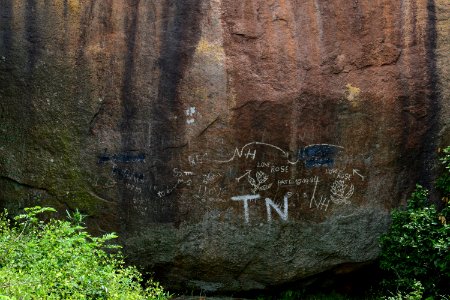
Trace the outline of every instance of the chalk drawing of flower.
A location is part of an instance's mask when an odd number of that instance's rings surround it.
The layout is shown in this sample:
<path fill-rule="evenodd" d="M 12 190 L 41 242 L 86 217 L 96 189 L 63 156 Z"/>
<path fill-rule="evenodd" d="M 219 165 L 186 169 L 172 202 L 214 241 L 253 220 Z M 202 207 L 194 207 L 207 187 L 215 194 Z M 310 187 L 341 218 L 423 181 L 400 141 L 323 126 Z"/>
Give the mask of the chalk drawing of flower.
<path fill-rule="evenodd" d="M 330 197 L 332 202 L 336 204 L 350 204 L 349 200 L 352 196 L 354 192 L 354 187 L 351 183 L 350 188 L 346 185 L 344 180 L 337 180 L 332 184 L 331 189 L 331 195 Z"/>
<path fill-rule="evenodd" d="M 252 192 L 255 193 L 258 191 L 262 191 L 267 190 L 272 186 L 272 183 L 263 185 L 268 179 L 269 177 L 267 174 L 261 171 L 258 171 L 256 174 L 256 180 L 250 176 L 248 176 L 248 181 L 252 186 Z"/>

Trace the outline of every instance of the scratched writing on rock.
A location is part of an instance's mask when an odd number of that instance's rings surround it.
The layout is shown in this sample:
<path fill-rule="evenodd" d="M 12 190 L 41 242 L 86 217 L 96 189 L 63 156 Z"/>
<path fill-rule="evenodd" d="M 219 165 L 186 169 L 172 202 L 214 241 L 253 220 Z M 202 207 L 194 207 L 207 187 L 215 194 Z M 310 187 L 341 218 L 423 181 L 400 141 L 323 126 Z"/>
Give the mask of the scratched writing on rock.
<path fill-rule="evenodd" d="M 218 186 L 219 187 L 212 187 L 205 185 L 200 185 L 199 187 L 195 189 L 194 198 L 202 200 L 203 202 L 208 200 L 212 198 L 215 199 L 219 199 L 219 201 L 221 201 L 220 199 L 225 196 L 227 192 L 227 188 Z"/>
<path fill-rule="evenodd" d="M 363 171 L 350 167 L 348 157 L 343 164 L 341 158 L 345 153 L 344 147 L 338 145 L 324 144 L 307 145 L 296 150 L 286 150 L 276 145 L 263 142 L 250 142 L 232 149 L 227 155 L 226 149 L 221 149 L 213 154 L 205 152 L 190 153 L 180 160 L 180 164 L 172 169 L 172 178 L 165 178 L 167 182 L 145 182 L 143 174 L 134 171 L 130 168 L 116 167 L 115 162 L 128 163 L 145 162 L 145 156 L 141 154 L 123 155 L 103 155 L 98 159 L 102 164 L 108 162 L 113 164 L 112 172 L 115 177 L 125 181 L 125 187 L 134 194 L 142 195 L 146 184 L 152 186 L 144 190 L 149 190 L 158 198 L 167 198 L 172 195 L 177 196 L 170 201 L 183 198 L 197 200 L 199 206 L 208 201 L 208 207 L 217 203 L 222 209 L 225 202 L 230 204 L 239 215 L 235 218 L 240 218 L 246 223 L 251 223 L 252 216 L 265 210 L 265 219 L 269 222 L 277 221 L 288 222 L 290 217 L 302 213 L 327 212 L 332 207 L 352 204 L 357 190 L 356 182 L 364 181 Z M 152 199 L 148 194 L 146 199 Z"/>
<path fill-rule="evenodd" d="M 140 173 L 134 172 L 126 168 L 125 169 L 121 168 L 118 167 L 114 165 L 112 168 L 112 174 L 118 178 L 118 179 L 131 181 L 135 183 L 144 183 L 144 174 Z"/>
<path fill-rule="evenodd" d="M 238 161 L 255 162 L 242 171 L 234 176 L 237 184 L 247 186 L 246 191 L 251 193 L 234 194 L 229 198 L 234 202 L 241 201 L 244 219 L 247 224 L 250 220 L 250 203 L 264 199 L 267 215 L 267 221 L 272 221 L 272 214 L 278 214 L 281 221 L 289 221 L 290 197 L 295 193 L 300 201 L 306 202 L 308 208 L 312 210 L 318 210 L 326 212 L 331 206 L 350 205 L 355 194 L 355 180 L 364 181 L 364 177 L 358 169 L 351 170 L 347 163 L 342 167 L 335 165 L 339 158 L 345 151 L 344 147 L 330 144 L 316 144 L 303 147 L 296 151 L 287 151 L 276 145 L 260 142 L 250 142 L 241 147 L 236 147 L 228 158 L 218 159 L 214 162 L 226 165 Z M 279 194 L 280 189 L 285 190 L 286 194 L 283 198 L 283 204 L 276 204 L 273 199 L 275 194 Z M 294 200 L 291 207 L 296 207 Z M 278 157 L 272 153 L 278 153 Z"/>

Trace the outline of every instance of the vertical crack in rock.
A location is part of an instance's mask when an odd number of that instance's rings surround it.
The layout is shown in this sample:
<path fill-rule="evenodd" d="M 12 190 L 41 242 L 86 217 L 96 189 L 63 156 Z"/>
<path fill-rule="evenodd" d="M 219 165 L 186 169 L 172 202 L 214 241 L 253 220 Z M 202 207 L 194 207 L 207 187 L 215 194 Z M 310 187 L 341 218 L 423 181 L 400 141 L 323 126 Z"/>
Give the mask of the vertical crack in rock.
<path fill-rule="evenodd" d="M 160 74 L 156 103 L 153 104 L 151 113 L 153 120 L 151 132 L 151 146 L 153 150 L 152 156 L 156 156 L 160 163 L 154 172 L 158 172 L 158 177 L 163 179 L 172 181 L 169 177 L 171 173 L 170 162 L 177 150 L 177 146 L 185 144 L 184 137 L 184 125 L 182 121 L 183 105 L 178 96 L 178 87 L 193 55 L 201 33 L 200 25 L 201 17 L 201 0 L 183 1 L 169 1 L 165 3 L 161 17 L 163 21 L 161 32 L 161 43 L 159 64 Z M 170 211 L 166 210 L 160 215 L 155 214 L 155 222 L 176 222 L 177 205 L 171 205 Z M 176 199 L 171 195 L 169 200 L 175 203 Z M 162 207 L 166 204 L 154 204 Z"/>
<path fill-rule="evenodd" d="M 425 37 L 423 39 L 423 45 L 419 45 L 418 34 L 418 27 L 416 23 L 419 22 L 417 14 L 417 2 L 413 0 L 411 10 L 413 15 L 412 26 L 412 39 L 407 47 L 422 47 L 420 54 L 422 57 L 423 68 L 412 72 L 413 80 L 424 80 L 420 84 L 424 87 L 424 92 L 408 90 L 409 97 L 413 102 L 404 103 L 403 109 L 414 106 L 426 106 L 425 117 L 421 120 L 416 120 L 411 119 L 413 116 L 409 113 L 409 118 L 405 124 L 405 131 L 404 135 L 405 139 L 412 136 L 416 135 L 417 130 L 423 129 L 420 137 L 420 152 L 417 157 L 418 161 L 417 165 L 419 173 L 417 179 L 420 183 L 428 188 L 432 188 L 433 174 L 432 167 L 429 162 L 433 161 L 435 157 L 436 142 L 438 129 L 438 122 L 440 107 L 438 100 L 437 83 L 436 56 L 435 54 L 436 44 L 436 16 L 434 0 L 425 0 L 423 5 L 426 7 L 426 15 L 427 19 L 423 20 L 424 24 Z M 411 57 L 409 63 L 411 66 L 415 63 Z M 418 124 L 422 124 L 423 128 L 418 128 Z M 408 153 L 408 149 L 403 149 L 404 153 Z M 406 143 L 401 144 L 406 145 Z"/>
<path fill-rule="evenodd" d="M 68 34 L 69 30 L 69 5 L 68 0 L 64 0 L 63 4 L 63 8 L 64 32 L 63 30 L 64 36 L 64 42 L 63 46 L 64 48 L 64 52 L 66 53 L 68 49 L 67 50 L 69 38 Z"/>
<path fill-rule="evenodd" d="M 12 5 L 11 0 L 0 0 L 0 32 L 2 32 L 0 48 L 0 56 L 3 56 L 8 62 L 10 59 L 10 55 L 12 48 L 13 35 L 12 28 L 12 21 L 13 9 Z"/>
<path fill-rule="evenodd" d="M 159 64 L 161 74 L 159 83 L 157 103 L 154 107 L 155 117 L 162 126 L 167 126 L 170 122 L 171 117 L 180 113 L 183 108 L 179 107 L 180 103 L 178 97 L 178 86 L 188 63 L 193 54 L 200 35 L 200 8 L 201 0 L 195 0 L 191 1 L 171 1 L 165 6 L 162 18 L 165 22 L 163 26 L 161 52 Z M 156 137 L 154 145 L 158 147 L 161 139 Z M 162 132 L 155 130 L 155 134 L 160 135 Z"/>
<path fill-rule="evenodd" d="M 137 100 L 134 91 L 134 80 L 133 75 L 135 67 L 136 46 L 139 17 L 139 6 L 140 0 L 134 0 L 130 5 L 131 7 L 126 16 L 126 26 L 125 30 L 126 50 L 123 77 L 123 81 L 121 93 L 122 105 L 123 110 L 121 127 L 122 137 L 122 147 L 124 151 L 135 148 L 135 142 L 132 138 L 133 121 L 135 120 L 137 111 Z"/>
<path fill-rule="evenodd" d="M 64 0 L 63 3 L 63 13 L 64 19 L 66 19 L 68 15 L 68 0 Z"/>
<path fill-rule="evenodd" d="M 115 76 L 111 76 L 111 73 L 114 74 L 115 66 L 114 68 L 115 57 L 108 53 L 108 40 L 114 31 L 113 6 L 112 0 L 106 0 L 99 3 L 97 16 L 100 27 L 99 26 L 100 42 L 99 40 L 100 47 L 106 51 L 102 52 L 102 58 L 97 70 L 97 75 L 100 81 L 104 83 L 103 85 L 99 86 L 99 95 L 101 95 L 101 102 L 97 107 L 96 111 L 91 119 L 89 127 L 89 131 L 91 135 L 96 135 L 104 126 L 104 117 L 111 113 L 111 108 L 116 98 L 113 94 L 115 91 Z M 90 14 L 93 13 L 91 5 Z M 104 58 L 109 57 L 108 62 Z M 92 14 L 89 18 L 93 18 Z"/>
<path fill-rule="evenodd" d="M 437 21 L 435 0 L 427 0 L 427 16 L 428 16 L 426 29 L 427 35 L 425 47 L 426 47 L 426 63 L 428 74 L 428 78 L 429 102 L 428 120 L 426 123 L 430 124 L 429 128 L 425 134 L 422 142 L 423 144 L 423 151 L 420 159 L 421 163 L 421 177 L 424 181 L 424 185 L 429 188 L 432 188 L 432 183 L 434 179 L 434 175 L 429 162 L 435 161 L 435 156 L 438 140 L 440 107 L 438 87 L 438 76 L 436 63 L 437 59 L 436 55 L 437 41 L 437 32 L 436 23 Z"/>
<path fill-rule="evenodd" d="M 410 24 L 416 20 L 411 21 L 412 10 L 411 6 L 414 5 L 409 1 L 404 1 L 402 0 L 399 7 L 401 11 L 399 25 L 401 32 L 401 39 L 400 43 L 402 50 L 401 56 L 397 65 L 400 76 L 399 80 L 399 88 L 401 91 L 401 95 L 398 100 L 400 107 L 399 117 L 403 125 L 400 136 L 401 140 L 399 144 L 398 170 L 396 170 L 396 173 L 405 174 L 410 166 L 408 162 L 415 161 L 413 152 L 408 151 L 408 141 L 410 134 L 410 115 L 406 108 L 410 106 L 413 99 L 411 99 L 411 93 L 408 79 L 406 78 L 410 74 L 405 74 L 405 64 L 407 66 L 411 58 L 411 35 L 415 40 L 415 26 Z M 399 175 L 399 183 L 398 194 L 394 195 L 395 199 L 405 198 L 408 192 L 408 188 L 411 184 L 412 178 L 400 179 L 404 177 Z M 414 28 L 411 33 L 410 27 Z"/>
<path fill-rule="evenodd" d="M 149 114 L 145 113 L 149 95 L 143 88 L 139 79 L 145 69 L 137 65 L 137 61 L 148 53 L 143 53 L 146 41 L 142 40 L 145 35 L 140 32 L 140 27 L 144 25 L 145 18 L 140 19 L 140 14 L 144 12 L 141 0 L 136 0 L 129 4 L 125 13 L 125 49 L 121 97 L 122 115 L 120 124 L 121 144 L 121 153 L 130 153 L 134 151 L 144 151 L 143 147 L 145 136 L 142 125 L 151 121 L 150 149 L 145 149 L 149 158 L 147 172 L 143 172 L 142 167 L 133 166 L 131 171 L 147 174 L 148 182 L 143 191 L 143 197 L 152 198 L 151 209 L 144 213 L 133 205 L 133 191 L 129 189 L 123 184 L 120 188 L 122 225 L 123 232 L 131 232 L 139 227 L 140 219 L 146 217 L 151 222 L 175 222 L 177 209 L 174 193 L 163 198 L 155 196 L 153 185 L 170 185 L 173 180 L 172 175 L 171 161 L 180 144 L 184 144 L 184 125 L 177 120 L 183 111 L 182 103 L 178 96 L 178 86 L 194 52 L 200 35 L 200 27 L 199 23 L 201 14 L 200 0 L 190 1 L 168 1 L 164 6 L 161 18 L 166 23 L 162 24 L 159 68 L 161 74 L 158 83 L 158 92 L 149 109 Z M 162 182 L 154 182 L 157 177 Z"/>
<path fill-rule="evenodd" d="M 138 146 L 139 142 L 134 134 L 137 129 L 135 125 L 138 120 L 137 109 L 139 100 L 135 92 L 134 80 L 135 64 L 135 60 L 137 55 L 136 45 L 137 41 L 139 18 L 139 10 L 140 0 L 133 0 L 128 3 L 128 8 L 125 14 L 125 51 L 123 77 L 121 92 L 122 112 L 122 120 L 120 126 L 122 152 L 127 153 Z M 132 222 L 133 216 L 132 217 L 133 206 L 132 202 L 133 198 L 133 192 L 129 190 L 123 184 L 121 187 L 121 210 L 122 220 L 123 232 L 127 233 L 130 229 L 126 228 Z"/>
<path fill-rule="evenodd" d="M 89 4 L 89 5 L 86 4 L 87 7 L 84 13 L 85 14 L 82 14 L 80 22 L 81 26 L 81 30 L 78 43 L 77 55 L 76 62 L 78 66 L 82 66 L 83 64 L 87 63 L 85 59 L 85 50 L 88 40 L 88 31 L 92 22 L 94 15 L 95 0 L 92 0 Z"/>
<path fill-rule="evenodd" d="M 437 75 L 435 58 L 436 40 L 436 26 L 435 5 L 433 0 L 425 0 L 421 1 L 401 1 L 403 44 L 402 56 L 399 60 L 400 71 L 402 75 L 400 81 L 402 92 L 400 99 L 401 110 L 400 114 L 403 126 L 402 139 L 399 145 L 401 157 L 398 162 L 401 173 L 415 171 L 407 180 L 403 180 L 400 190 L 404 193 L 410 193 L 409 187 L 418 181 L 426 187 L 431 188 L 433 179 L 433 167 L 428 163 L 435 158 L 436 141 L 438 134 L 438 122 L 440 107 L 437 90 Z M 425 9 L 425 17 L 421 16 L 422 8 Z M 400 197 L 404 198 L 408 194 L 404 194 Z M 414 162 L 412 167 L 410 162 Z"/>
<path fill-rule="evenodd" d="M 44 187 L 40 187 L 25 183 L 19 181 L 11 177 L 0 175 L 0 180 L 5 180 L 16 185 L 23 187 L 23 188 L 32 189 L 44 191 L 48 194 L 51 194 L 49 190 L 48 189 Z"/>
<path fill-rule="evenodd" d="M 37 17 L 38 15 L 37 8 L 37 4 L 36 0 L 27 0 L 25 6 L 25 29 L 26 41 L 28 42 L 27 49 L 27 68 L 26 66 L 27 74 L 31 75 L 34 71 L 37 61 L 39 53 L 40 45 L 40 38 L 38 30 L 38 21 Z"/>
<path fill-rule="evenodd" d="M 403 14 L 402 18 L 403 46 L 405 54 L 405 59 L 406 65 L 411 64 L 414 54 L 410 53 L 413 51 L 412 47 L 417 44 L 417 28 L 416 24 L 417 20 L 417 4 L 415 0 L 413 1 L 401 1 L 402 14 Z M 415 95 L 412 95 L 410 81 L 407 77 L 412 76 L 414 71 L 410 70 L 406 71 L 402 70 L 403 74 L 401 81 L 402 81 L 402 87 L 404 94 L 401 98 L 402 103 L 401 104 L 402 111 L 401 115 L 403 124 L 404 124 L 402 138 L 401 147 L 403 147 L 401 153 L 408 153 L 408 148 L 411 129 L 412 117 L 407 108 L 414 104 L 415 99 Z"/>

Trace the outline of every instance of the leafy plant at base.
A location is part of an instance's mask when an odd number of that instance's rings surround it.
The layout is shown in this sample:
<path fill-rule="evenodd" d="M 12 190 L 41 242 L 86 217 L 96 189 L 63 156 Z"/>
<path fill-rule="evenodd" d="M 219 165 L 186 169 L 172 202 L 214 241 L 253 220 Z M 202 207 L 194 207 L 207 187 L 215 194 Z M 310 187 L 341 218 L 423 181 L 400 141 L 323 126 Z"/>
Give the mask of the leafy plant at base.
<path fill-rule="evenodd" d="M 170 296 L 156 283 L 150 281 L 148 287 L 144 290 L 140 284 L 142 280 L 141 275 L 135 267 L 125 267 L 122 256 L 118 250 L 119 246 L 108 244 L 111 240 L 117 237 L 114 233 L 104 235 L 100 237 L 94 237 L 88 234 L 82 225 L 84 216 L 77 211 L 72 214 L 67 214 L 70 221 L 51 219 L 47 222 L 40 220 L 36 215 L 56 211 L 51 208 L 34 207 L 25 209 L 25 213 L 17 216 L 11 221 L 6 211 L 0 215 L 0 299 L 156 299 L 161 300 L 166 299 Z M 115 250 L 115 254 L 108 253 Z"/>
<path fill-rule="evenodd" d="M 393 279 L 387 282 L 391 287 L 395 286 L 398 290 L 398 295 L 409 293 L 411 299 L 421 299 L 422 295 L 429 296 L 441 296 L 450 294 L 450 226 L 447 222 L 450 215 L 450 209 L 448 201 L 450 186 L 450 146 L 444 150 L 445 157 L 440 160 L 445 166 L 444 174 L 437 181 L 436 186 L 442 193 L 445 206 L 440 212 L 428 199 L 428 191 L 419 184 L 408 201 L 406 209 L 397 209 L 392 211 L 392 224 L 389 232 L 380 238 L 381 248 L 380 267 L 393 273 Z"/>
<path fill-rule="evenodd" d="M 414 281 L 410 287 L 409 288 L 409 292 L 407 293 L 399 291 L 394 295 L 393 296 L 389 296 L 384 298 L 386 300 L 405 300 L 403 299 L 412 300 L 419 300 L 423 299 L 423 293 L 424 289 L 420 281 Z"/>
<path fill-rule="evenodd" d="M 447 204 L 449 203 L 450 197 L 450 147 L 446 147 L 448 148 L 443 149 L 444 156 L 440 160 L 444 168 L 444 172 L 443 173 L 436 181 L 436 185 L 437 189 L 439 189 L 443 196 L 442 197 L 442 201 Z"/>

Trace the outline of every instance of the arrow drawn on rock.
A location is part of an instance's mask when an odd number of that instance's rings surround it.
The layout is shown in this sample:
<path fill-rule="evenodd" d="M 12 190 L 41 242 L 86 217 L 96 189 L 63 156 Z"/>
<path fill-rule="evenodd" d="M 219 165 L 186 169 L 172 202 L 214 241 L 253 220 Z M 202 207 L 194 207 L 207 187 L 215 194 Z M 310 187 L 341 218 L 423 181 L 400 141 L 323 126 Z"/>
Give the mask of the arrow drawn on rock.
<path fill-rule="evenodd" d="M 355 175 L 355 174 L 359 176 L 359 178 L 360 176 L 363 182 L 364 180 L 364 178 L 366 178 L 359 173 L 360 171 L 357 169 L 353 169 L 353 175 Z"/>
<path fill-rule="evenodd" d="M 247 170 L 246 173 L 241 176 L 237 178 L 236 179 L 238 183 L 242 178 L 243 178 L 250 175 L 250 174 L 252 170 Z"/>

